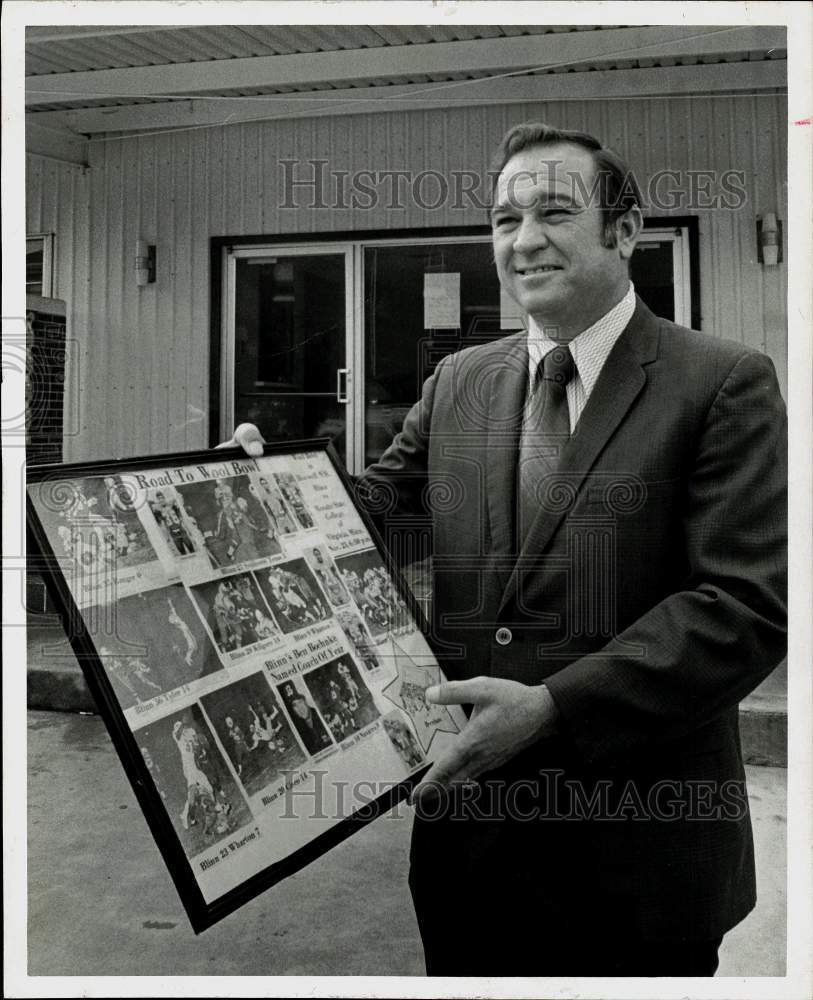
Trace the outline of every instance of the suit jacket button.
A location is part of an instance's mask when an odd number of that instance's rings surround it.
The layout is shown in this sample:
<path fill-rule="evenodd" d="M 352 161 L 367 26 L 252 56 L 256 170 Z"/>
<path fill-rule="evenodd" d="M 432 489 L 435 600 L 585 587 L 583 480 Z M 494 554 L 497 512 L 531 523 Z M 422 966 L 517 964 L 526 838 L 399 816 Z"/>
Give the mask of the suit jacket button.
<path fill-rule="evenodd" d="M 513 636 L 511 630 L 506 627 L 501 627 L 496 631 L 495 638 L 496 642 L 500 645 L 505 646 L 511 643 Z"/>

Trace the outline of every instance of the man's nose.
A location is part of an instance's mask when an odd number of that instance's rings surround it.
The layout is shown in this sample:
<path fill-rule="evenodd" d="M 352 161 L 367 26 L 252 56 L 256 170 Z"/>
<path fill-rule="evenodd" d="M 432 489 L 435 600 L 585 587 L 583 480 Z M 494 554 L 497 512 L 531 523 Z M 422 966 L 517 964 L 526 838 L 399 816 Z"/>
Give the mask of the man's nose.
<path fill-rule="evenodd" d="M 518 254 L 528 254 L 538 249 L 548 247 L 549 241 L 546 225 L 538 219 L 531 216 L 524 216 L 516 232 L 513 247 L 514 252 Z"/>

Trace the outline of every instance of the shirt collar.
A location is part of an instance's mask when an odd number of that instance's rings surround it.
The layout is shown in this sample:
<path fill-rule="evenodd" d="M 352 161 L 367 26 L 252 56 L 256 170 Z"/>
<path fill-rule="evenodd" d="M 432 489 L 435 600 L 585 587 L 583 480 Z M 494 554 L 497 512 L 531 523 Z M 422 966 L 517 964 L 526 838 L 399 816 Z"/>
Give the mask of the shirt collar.
<path fill-rule="evenodd" d="M 628 324 L 635 310 L 636 298 L 634 287 L 630 281 L 625 297 L 598 320 L 571 340 L 568 345 L 586 394 L 590 394 L 603 366 L 615 343 Z M 533 318 L 528 316 L 528 334 L 529 370 L 532 384 L 539 365 L 548 352 L 560 344 L 545 335 L 544 328 L 539 326 Z"/>

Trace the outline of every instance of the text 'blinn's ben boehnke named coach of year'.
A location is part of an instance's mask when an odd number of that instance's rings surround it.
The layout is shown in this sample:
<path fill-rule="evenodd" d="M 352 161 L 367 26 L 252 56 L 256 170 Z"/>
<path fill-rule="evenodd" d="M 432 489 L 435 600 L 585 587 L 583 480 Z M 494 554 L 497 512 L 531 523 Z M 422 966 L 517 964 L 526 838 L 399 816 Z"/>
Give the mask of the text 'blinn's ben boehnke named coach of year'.
<path fill-rule="evenodd" d="M 450 754 L 436 762 L 416 790 L 410 883 L 430 975 L 713 976 L 721 937 L 756 905 L 753 846 L 736 706 L 780 661 L 786 650 L 786 417 L 772 362 L 759 352 L 656 318 L 634 293 L 627 268 L 642 226 L 639 192 L 624 162 L 590 136 L 529 122 L 511 129 L 498 150 L 492 221 L 494 255 L 501 287 L 527 314 L 527 330 L 450 355 L 440 362 L 389 448 L 358 482 L 359 491 L 385 526 L 387 514 L 427 516 L 426 498 L 444 497 L 434 505 L 432 629 L 449 682 L 429 693 L 435 701 L 473 706 L 469 722 Z M 260 431 L 242 424 L 231 440 L 256 455 Z"/>

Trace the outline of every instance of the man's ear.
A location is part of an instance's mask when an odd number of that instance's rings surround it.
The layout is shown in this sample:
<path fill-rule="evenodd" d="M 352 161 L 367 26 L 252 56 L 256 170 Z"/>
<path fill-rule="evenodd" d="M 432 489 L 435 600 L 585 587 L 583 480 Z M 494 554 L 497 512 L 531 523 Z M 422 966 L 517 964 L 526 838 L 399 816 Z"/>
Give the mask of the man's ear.
<path fill-rule="evenodd" d="M 630 259 L 637 243 L 643 227 L 643 217 L 641 211 L 637 206 L 633 206 L 615 221 L 616 246 L 623 260 Z"/>

